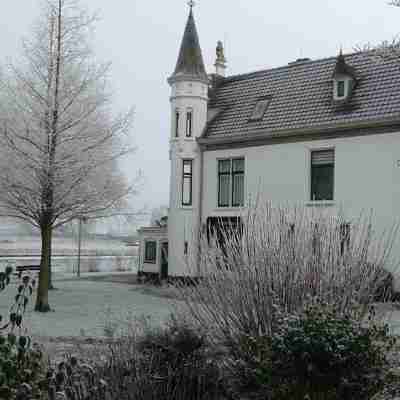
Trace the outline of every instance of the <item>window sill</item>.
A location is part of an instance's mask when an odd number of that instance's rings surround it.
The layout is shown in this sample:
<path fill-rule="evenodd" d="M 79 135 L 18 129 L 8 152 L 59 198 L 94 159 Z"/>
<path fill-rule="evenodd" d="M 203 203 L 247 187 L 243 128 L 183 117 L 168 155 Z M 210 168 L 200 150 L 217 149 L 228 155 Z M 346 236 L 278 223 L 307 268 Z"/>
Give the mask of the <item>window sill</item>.
<path fill-rule="evenodd" d="M 192 210 L 195 208 L 192 206 L 186 206 L 182 205 L 181 204 L 180 209 L 185 210 Z"/>
<path fill-rule="evenodd" d="M 154 261 L 144 260 L 143 263 L 146 264 L 151 264 L 155 265 L 156 263 L 156 261 Z"/>
<path fill-rule="evenodd" d="M 193 142 L 195 141 L 195 137 L 175 137 L 170 139 L 170 143 L 178 143 L 182 141 L 187 142 Z"/>
<path fill-rule="evenodd" d="M 335 206 L 335 201 L 333 200 L 319 200 L 317 201 L 309 201 L 304 204 L 308 207 L 330 207 Z"/>
<path fill-rule="evenodd" d="M 213 210 L 216 211 L 236 211 L 240 210 L 245 206 L 238 206 L 234 207 L 230 206 L 231 207 L 218 207 Z"/>

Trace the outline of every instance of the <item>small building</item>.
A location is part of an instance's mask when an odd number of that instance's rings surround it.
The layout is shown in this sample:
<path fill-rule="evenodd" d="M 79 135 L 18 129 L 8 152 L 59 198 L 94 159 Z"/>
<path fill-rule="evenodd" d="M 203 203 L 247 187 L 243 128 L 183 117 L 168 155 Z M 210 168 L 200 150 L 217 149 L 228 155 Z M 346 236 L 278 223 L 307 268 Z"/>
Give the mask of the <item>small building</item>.
<path fill-rule="evenodd" d="M 168 228 L 166 224 L 165 226 L 145 227 L 138 229 L 139 241 L 139 257 L 138 278 L 145 276 L 150 279 L 156 281 L 162 280 L 168 278 Z"/>

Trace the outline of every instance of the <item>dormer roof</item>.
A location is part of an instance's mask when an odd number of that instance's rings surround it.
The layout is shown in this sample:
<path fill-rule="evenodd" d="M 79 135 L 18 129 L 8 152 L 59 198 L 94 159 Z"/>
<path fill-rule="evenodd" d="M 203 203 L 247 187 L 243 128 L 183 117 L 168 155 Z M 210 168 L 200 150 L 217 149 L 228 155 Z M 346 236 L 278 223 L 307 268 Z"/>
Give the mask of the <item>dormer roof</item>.
<path fill-rule="evenodd" d="M 192 9 L 191 8 L 184 33 L 176 66 L 173 74 L 170 79 L 174 79 L 182 77 L 203 80 L 208 83 L 208 79 L 204 64 L 201 48 Z"/>
<path fill-rule="evenodd" d="M 356 73 L 355 68 L 347 64 L 344 56 L 341 50 L 340 53 L 337 58 L 335 68 L 333 72 L 332 78 L 334 78 L 338 76 L 348 76 L 356 80 Z"/>

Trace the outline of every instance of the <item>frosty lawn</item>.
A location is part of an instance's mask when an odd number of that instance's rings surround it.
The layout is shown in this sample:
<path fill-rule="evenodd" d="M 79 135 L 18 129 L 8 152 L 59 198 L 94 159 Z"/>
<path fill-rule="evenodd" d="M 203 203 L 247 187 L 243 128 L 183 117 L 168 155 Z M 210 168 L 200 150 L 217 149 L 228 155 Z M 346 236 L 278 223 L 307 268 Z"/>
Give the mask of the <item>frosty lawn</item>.
<path fill-rule="evenodd" d="M 56 290 L 50 292 L 50 302 L 53 312 L 43 314 L 33 312 L 35 292 L 30 300 L 27 311 L 24 317 L 24 325 L 30 335 L 44 339 L 48 338 L 83 337 L 105 337 L 107 333 L 104 327 L 123 326 L 127 322 L 133 321 L 135 317 L 149 316 L 154 324 L 158 324 L 167 318 L 172 311 L 175 300 L 167 299 L 162 293 L 162 289 L 155 288 L 150 289 L 137 284 L 125 284 L 120 281 L 132 282 L 132 274 L 123 273 L 110 275 L 106 273 L 86 274 L 92 278 L 82 280 L 61 275 L 55 281 Z M 377 310 L 379 314 L 386 312 L 391 325 L 398 334 L 400 325 L 400 311 L 388 306 L 378 305 Z M 3 295 L 0 305 L 0 314 L 6 315 L 15 293 L 15 289 L 12 284 Z M 119 282 L 109 282 L 113 278 Z"/>
<path fill-rule="evenodd" d="M 42 314 L 33 312 L 35 292 L 29 303 L 27 312 L 24 317 L 24 325 L 33 337 L 67 337 L 74 336 L 101 337 L 105 336 L 104 324 L 107 318 L 111 318 L 111 322 L 131 320 L 142 315 L 150 316 L 153 323 L 158 323 L 167 318 L 172 310 L 172 301 L 164 298 L 141 293 L 141 286 L 109 282 L 85 280 L 56 280 L 55 285 L 58 290 L 50 291 L 50 304 L 54 312 Z M 15 291 L 13 284 L 2 297 L 0 308 L 0 314 L 6 315 L 13 298 Z"/>

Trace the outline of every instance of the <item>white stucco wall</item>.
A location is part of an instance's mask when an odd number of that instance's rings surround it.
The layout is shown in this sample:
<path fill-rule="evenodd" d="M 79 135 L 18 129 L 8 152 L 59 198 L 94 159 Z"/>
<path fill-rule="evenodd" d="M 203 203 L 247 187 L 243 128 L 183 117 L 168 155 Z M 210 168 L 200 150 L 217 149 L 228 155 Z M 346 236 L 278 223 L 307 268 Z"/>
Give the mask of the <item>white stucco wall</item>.
<path fill-rule="evenodd" d="M 341 208 L 349 220 L 358 216 L 361 210 L 368 212 L 372 209 L 375 216 L 373 223 L 377 231 L 381 231 L 400 219 L 400 133 L 383 134 L 315 141 L 258 146 L 245 148 L 210 151 L 204 152 L 204 180 L 202 220 L 204 224 L 209 216 L 229 216 L 239 214 L 237 209 L 217 208 L 218 183 L 217 178 L 217 162 L 218 158 L 245 157 L 245 199 L 250 195 L 261 194 L 263 199 L 271 201 L 276 204 L 303 204 L 310 208 L 310 150 L 335 148 L 334 204 L 330 206 L 333 212 Z M 400 261 L 400 247 L 397 243 L 392 254 Z"/>
<path fill-rule="evenodd" d="M 186 80 L 174 82 L 171 86 L 171 116 L 170 149 L 171 174 L 170 183 L 170 203 L 168 219 L 169 254 L 168 259 L 169 276 L 187 276 L 187 257 L 194 257 L 196 237 L 199 227 L 200 174 L 201 154 L 196 139 L 203 132 L 207 119 L 208 84 L 203 82 Z M 192 160 L 192 206 L 182 206 L 182 174 L 183 162 L 186 158 Z M 186 138 L 186 110 L 192 110 L 192 137 Z M 180 113 L 179 137 L 175 137 L 175 113 L 178 109 Z M 185 242 L 188 243 L 188 253 L 185 257 L 184 250 Z"/>

